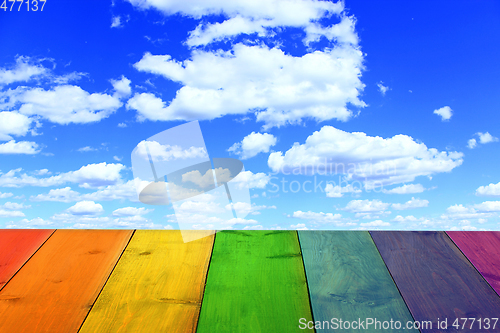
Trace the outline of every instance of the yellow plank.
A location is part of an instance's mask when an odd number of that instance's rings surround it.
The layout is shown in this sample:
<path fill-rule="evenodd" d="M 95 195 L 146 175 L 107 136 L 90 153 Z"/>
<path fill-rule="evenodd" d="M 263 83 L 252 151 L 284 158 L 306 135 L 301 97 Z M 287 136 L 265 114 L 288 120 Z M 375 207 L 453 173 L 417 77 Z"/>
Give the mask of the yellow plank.
<path fill-rule="evenodd" d="M 214 234 L 185 244 L 179 230 L 151 231 L 137 230 L 88 316 L 79 333 L 100 332 L 131 332 L 135 333 L 168 332 L 194 332 L 197 324 L 206 277 L 214 240 Z M 188 231 L 192 233 L 203 233 L 203 231 Z"/>

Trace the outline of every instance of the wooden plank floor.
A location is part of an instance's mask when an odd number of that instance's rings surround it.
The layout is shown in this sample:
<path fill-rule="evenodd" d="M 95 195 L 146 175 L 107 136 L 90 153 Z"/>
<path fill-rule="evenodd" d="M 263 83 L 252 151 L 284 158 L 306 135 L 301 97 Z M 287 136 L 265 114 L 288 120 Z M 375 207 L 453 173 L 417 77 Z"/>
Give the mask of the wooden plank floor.
<path fill-rule="evenodd" d="M 2 229 L 4 230 L 0 230 L 0 291 L 4 286 L 12 277 L 47 239 L 55 231 L 46 229 L 30 230 Z"/>
<path fill-rule="evenodd" d="M 452 232 L 447 232 L 450 237 L 492 287 L 500 296 L 500 232 L 496 231 L 481 232 L 473 231 L 450 231 Z"/>
<path fill-rule="evenodd" d="M 418 232 L 376 231 L 371 233 L 374 241 L 392 275 L 414 318 L 419 321 L 428 320 L 433 322 L 433 329 L 421 329 L 422 332 L 499 332 L 499 328 L 492 330 L 480 330 L 477 322 L 473 330 L 458 330 L 451 326 L 456 318 L 498 318 L 500 313 L 500 298 L 481 276 L 451 240 L 445 232 Z M 441 320 L 448 319 L 448 330 L 437 329 L 437 319 Z"/>
<path fill-rule="evenodd" d="M 197 324 L 214 239 L 214 235 L 198 239 L 199 231 L 183 231 L 191 234 L 192 238 L 197 240 L 184 243 L 179 230 L 150 231 L 138 230 L 134 235 L 82 327 L 79 333 L 100 332 L 129 332 L 133 333 L 168 332 L 194 332 Z"/>
<path fill-rule="evenodd" d="M 336 317 L 339 326 L 339 319 L 350 322 L 348 326 L 344 324 L 344 328 L 351 327 L 350 329 L 342 329 L 341 332 L 354 332 L 365 331 L 358 328 L 359 323 L 358 319 L 375 318 L 380 321 L 399 321 L 404 324 L 413 319 L 408 309 L 388 271 L 368 231 L 298 231 L 309 288 L 314 320 L 321 322 L 321 332 L 338 332 L 338 326 L 331 326 L 331 319 Z M 401 332 L 395 328 L 382 331 L 386 332 Z M 358 322 L 354 328 L 350 326 L 352 322 Z M 409 332 L 418 332 L 418 330 L 405 330 Z M 330 321 L 327 326 L 323 321 Z M 375 328 L 373 324 L 369 328 Z"/>
<path fill-rule="evenodd" d="M 207 283 L 203 300 L 197 333 L 246 332 L 250 333 L 285 332 L 306 332 L 299 328 L 299 320 L 304 317 L 308 322 L 312 319 L 304 270 L 296 231 L 222 231 L 216 234 L 212 258 L 207 279 Z"/>
<path fill-rule="evenodd" d="M 83 321 L 131 236 L 133 231 L 109 230 L 57 230 L 0 292 L 0 333 L 6 333 L 27 332 L 76 333 L 80 327 Z"/>

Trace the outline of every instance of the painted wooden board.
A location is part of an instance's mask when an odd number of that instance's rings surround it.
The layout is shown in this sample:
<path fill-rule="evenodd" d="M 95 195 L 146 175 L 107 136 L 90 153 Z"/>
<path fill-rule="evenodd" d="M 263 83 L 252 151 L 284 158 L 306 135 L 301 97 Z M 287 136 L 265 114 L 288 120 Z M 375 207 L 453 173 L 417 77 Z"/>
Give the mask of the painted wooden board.
<path fill-rule="evenodd" d="M 460 321 L 460 328 L 456 329 L 451 326 L 456 319 L 463 318 L 473 318 L 477 319 L 496 318 L 500 317 L 500 298 L 481 276 L 451 240 L 445 232 L 431 231 L 427 232 L 383 231 L 373 231 L 371 235 L 377 247 L 413 316 L 418 321 L 432 321 L 433 329 L 421 329 L 422 332 L 500 332 L 498 325 L 495 330 L 479 329 L 479 322 L 471 329 L 462 330 L 461 326 L 464 321 Z M 439 321 L 447 320 L 448 330 L 437 329 L 437 321 L 439 317 Z"/>
<path fill-rule="evenodd" d="M 305 332 L 313 330 L 300 330 L 298 321 L 303 317 L 307 322 L 312 320 L 304 269 L 296 231 L 221 231 L 216 234 L 213 252 L 207 279 L 207 283 L 203 300 L 197 333 L 246 332 L 250 333 L 285 332 Z"/>
<path fill-rule="evenodd" d="M 317 332 L 328 332 L 354 332 L 375 330 L 375 322 L 369 318 L 388 323 L 392 320 L 400 322 L 402 326 L 398 329 L 399 325 L 388 326 L 383 332 L 400 332 L 402 327 L 409 321 L 413 319 L 372 239 L 367 231 L 298 231 L 299 237 L 309 289 L 314 320 L 320 322 Z M 364 330 L 358 327 L 362 321 Z M 404 330 L 410 332 L 418 332 L 418 330 Z"/>
<path fill-rule="evenodd" d="M 449 231 L 448 234 L 454 242 L 466 256 L 497 293 L 500 296 L 500 232 L 496 231 Z"/>
<path fill-rule="evenodd" d="M 76 333 L 80 327 L 134 231 L 110 230 L 57 230 L 0 292 L 0 333 L 6 333 L 27 332 Z"/>
<path fill-rule="evenodd" d="M 195 332 L 199 314 L 214 238 L 214 234 L 198 239 L 198 237 L 204 231 L 182 231 L 186 233 L 191 233 L 190 238 L 196 240 L 184 243 L 179 230 L 150 231 L 137 230 L 134 235 L 80 330 L 80 333 L 99 332 L 129 332 L 133 333 L 168 332 Z"/>
<path fill-rule="evenodd" d="M 0 232 L 0 291 L 4 286 L 46 240 L 55 231 L 46 229 L 30 230 L 2 229 Z"/>

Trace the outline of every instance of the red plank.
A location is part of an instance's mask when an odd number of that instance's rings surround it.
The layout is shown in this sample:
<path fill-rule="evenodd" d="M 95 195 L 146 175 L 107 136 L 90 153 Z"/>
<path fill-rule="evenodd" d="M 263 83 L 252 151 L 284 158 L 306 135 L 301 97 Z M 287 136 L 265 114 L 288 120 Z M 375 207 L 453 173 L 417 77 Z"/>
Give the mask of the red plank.
<path fill-rule="evenodd" d="M 496 231 L 449 231 L 448 234 L 454 242 L 499 295 L 500 295 L 500 232 Z"/>
<path fill-rule="evenodd" d="M 23 230 L 9 229 L 0 230 L 0 291 L 5 285 L 33 254 L 48 238 L 55 230 L 40 229 L 36 230 L 27 229 Z"/>

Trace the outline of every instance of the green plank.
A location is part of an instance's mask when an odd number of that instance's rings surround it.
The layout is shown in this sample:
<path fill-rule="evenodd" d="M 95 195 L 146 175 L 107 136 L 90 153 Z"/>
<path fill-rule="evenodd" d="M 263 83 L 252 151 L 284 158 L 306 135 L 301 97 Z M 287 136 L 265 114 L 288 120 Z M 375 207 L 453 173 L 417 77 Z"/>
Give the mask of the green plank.
<path fill-rule="evenodd" d="M 222 231 L 216 234 L 198 326 L 197 333 L 246 332 L 251 333 L 266 332 L 310 332 L 313 330 L 303 330 L 299 328 L 299 320 L 303 318 L 308 321 L 312 320 L 304 269 L 296 231 Z"/>
<path fill-rule="evenodd" d="M 384 332 L 401 332 L 403 328 L 409 332 L 418 332 L 418 330 L 409 330 L 404 326 L 413 319 L 373 241 L 368 232 L 350 231 L 299 231 L 299 237 L 309 288 L 314 319 L 319 332 L 354 332 L 380 330 L 379 325 Z M 398 320 L 401 324 L 401 329 L 396 329 Z M 389 329 L 383 329 L 386 321 Z"/>

